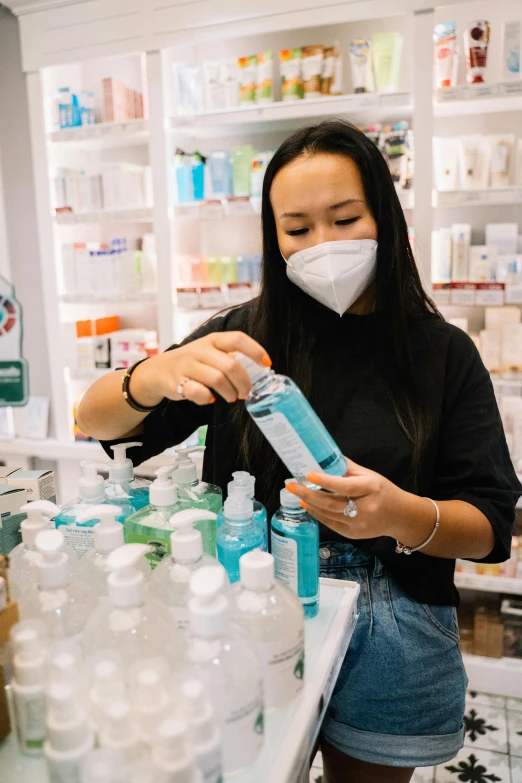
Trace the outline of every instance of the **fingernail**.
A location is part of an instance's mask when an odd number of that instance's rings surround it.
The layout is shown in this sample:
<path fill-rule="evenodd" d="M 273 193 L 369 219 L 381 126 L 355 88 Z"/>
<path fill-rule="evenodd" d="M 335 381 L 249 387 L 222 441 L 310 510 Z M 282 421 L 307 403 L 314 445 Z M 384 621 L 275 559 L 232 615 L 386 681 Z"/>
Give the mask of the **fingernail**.
<path fill-rule="evenodd" d="M 216 398 L 213 394 L 210 400 L 210 404 L 214 404 L 216 402 Z"/>
<path fill-rule="evenodd" d="M 319 477 L 317 474 L 313 473 L 309 473 L 306 477 L 307 480 L 313 483 L 318 483 L 319 479 Z"/>
<path fill-rule="evenodd" d="M 245 400 L 247 399 L 249 395 L 248 394 L 240 397 L 241 400 Z"/>
<path fill-rule="evenodd" d="M 262 358 L 262 364 L 266 367 L 270 367 L 272 366 L 272 362 L 270 358 L 266 353 Z"/>
<path fill-rule="evenodd" d="M 237 399 L 237 397 L 231 401 L 232 404 L 237 402 L 238 397 Z"/>
<path fill-rule="evenodd" d="M 307 508 L 307 506 L 305 502 L 301 500 L 300 502 L 300 506 L 304 509 L 306 510 Z"/>
<path fill-rule="evenodd" d="M 296 486 L 292 484 L 287 484 L 286 487 L 286 489 L 290 492 L 294 494 L 296 493 Z"/>

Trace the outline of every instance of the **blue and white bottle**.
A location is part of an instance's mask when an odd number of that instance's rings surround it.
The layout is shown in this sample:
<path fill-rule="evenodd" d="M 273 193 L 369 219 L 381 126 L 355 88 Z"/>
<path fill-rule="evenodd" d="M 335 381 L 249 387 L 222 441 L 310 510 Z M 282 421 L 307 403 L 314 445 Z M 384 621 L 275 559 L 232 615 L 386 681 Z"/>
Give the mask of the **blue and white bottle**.
<path fill-rule="evenodd" d="M 266 508 L 262 503 L 255 499 L 255 477 L 246 471 L 235 471 L 232 475 L 234 480 L 228 483 L 228 495 L 235 491 L 240 491 L 247 497 L 252 499 L 253 503 L 254 515 L 254 519 L 263 531 L 266 545 L 265 549 L 268 550 L 268 520 Z M 225 519 L 224 508 L 222 508 L 218 515 L 216 526 L 219 528 L 223 523 Z"/>
<path fill-rule="evenodd" d="M 291 493 L 285 488 L 280 493 L 281 507 L 271 519 L 271 548 L 275 563 L 275 577 L 294 591 L 302 602 L 306 619 L 315 617 L 319 610 L 319 528 L 317 520 L 301 507 L 299 498 Z M 285 484 L 293 480 L 288 478 Z"/>
<path fill-rule="evenodd" d="M 256 548 L 266 551 L 266 545 L 263 532 L 255 520 L 253 514 L 253 501 L 241 492 L 233 491 L 226 500 L 224 506 L 225 520 L 218 530 L 216 543 L 218 560 L 223 565 L 227 572 L 231 583 L 237 582 L 240 577 L 239 559 L 243 554 Z"/>

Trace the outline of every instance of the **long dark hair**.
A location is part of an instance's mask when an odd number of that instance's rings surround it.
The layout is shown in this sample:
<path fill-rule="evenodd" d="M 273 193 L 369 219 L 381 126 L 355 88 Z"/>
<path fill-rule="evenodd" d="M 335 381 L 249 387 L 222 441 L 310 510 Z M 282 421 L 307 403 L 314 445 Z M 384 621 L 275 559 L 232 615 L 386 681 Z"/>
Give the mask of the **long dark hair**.
<path fill-rule="evenodd" d="M 327 153 L 345 155 L 352 159 L 360 171 L 367 201 L 378 228 L 378 249 L 375 285 L 376 309 L 387 311 L 393 370 L 389 377 L 390 394 L 400 426 L 411 444 L 413 475 L 416 476 L 422 453 L 433 427 L 432 413 L 414 371 L 408 327 L 414 318 L 418 322 L 427 316 L 440 317 L 436 307 L 423 289 L 410 244 L 406 221 L 387 164 L 378 148 L 357 128 L 342 120 L 329 120 L 313 126 L 303 128 L 291 134 L 276 151 L 267 168 L 263 182 L 262 205 L 263 258 L 260 294 L 253 304 L 249 327 L 250 335 L 267 349 L 276 371 L 290 376 L 313 404 L 318 383 L 310 369 L 314 346 L 314 336 L 306 316 L 310 308 L 310 298 L 288 280 L 278 244 L 275 220 L 270 199 L 270 193 L 274 177 L 286 165 L 302 154 Z M 277 506 L 278 493 L 285 473 L 267 441 L 241 405 L 238 412 L 243 433 L 241 447 L 243 461 L 254 474 L 263 472 L 265 486 L 269 487 L 269 496 L 263 499 L 271 510 Z"/>

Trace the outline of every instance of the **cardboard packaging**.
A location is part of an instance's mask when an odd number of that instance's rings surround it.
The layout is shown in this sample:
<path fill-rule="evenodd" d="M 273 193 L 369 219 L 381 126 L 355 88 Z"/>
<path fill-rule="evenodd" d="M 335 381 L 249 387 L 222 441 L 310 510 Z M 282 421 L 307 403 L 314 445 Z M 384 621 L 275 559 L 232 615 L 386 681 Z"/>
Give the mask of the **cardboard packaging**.
<path fill-rule="evenodd" d="M 6 738 L 11 732 L 11 728 L 8 705 L 7 698 L 7 693 L 5 689 L 5 683 L 3 669 L 0 665 L 0 741 Z"/>
<path fill-rule="evenodd" d="M 24 470 L 21 468 L 15 468 L 7 466 L 0 466 L 0 484 L 7 484 L 9 477 L 14 475 L 17 471 Z"/>
<path fill-rule="evenodd" d="M 56 502 L 56 494 L 54 482 L 54 472 L 47 470 L 32 470 L 28 471 L 20 470 L 12 477 L 8 478 L 8 485 L 17 488 L 25 489 L 27 493 L 27 500 L 30 502 L 37 500 L 48 500 L 54 503 Z"/>
<path fill-rule="evenodd" d="M 21 488 L 0 484 L 0 554 L 5 555 L 9 554 L 14 547 L 21 542 L 20 524 L 27 516 L 20 512 L 20 508 L 27 503 L 27 491 Z"/>

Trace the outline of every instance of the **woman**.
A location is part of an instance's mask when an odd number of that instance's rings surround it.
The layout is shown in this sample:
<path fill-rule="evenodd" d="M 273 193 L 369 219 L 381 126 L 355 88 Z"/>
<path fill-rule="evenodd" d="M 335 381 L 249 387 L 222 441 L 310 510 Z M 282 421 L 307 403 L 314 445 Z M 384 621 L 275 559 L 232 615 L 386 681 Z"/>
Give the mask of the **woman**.
<path fill-rule="evenodd" d="M 460 330 L 445 323 L 422 288 L 409 243 L 406 224 L 387 165 L 377 148 L 361 132 L 339 120 L 296 131 L 279 147 L 266 171 L 262 198 L 263 262 L 261 293 L 256 300 L 212 319 L 170 351 L 139 364 L 125 382 L 126 400 L 122 394 L 122 370 L 98 380 L 85 395 L 79 411 L 79 427 L 106 443 L 139 437 L 144 445 L 132 454 L 136 464 L 183 440 L 201 424 L 209 424 L 203 478 L 224 487 L 235 469 L 248 469 L 257 477 L 257 496 L 273 513 L 287 472 L 239 402 L 249 393 L 249 379 L 233 355 L 238 351 L 293 378 L 304 391 L 349 460 L 346 477 L 312 476 L 327 492 L 311 491 L 297 484 L 291 486 L 320 524 L 321 573 L 325 576 L 356 580 L 361 584 L 360 618 L 324 721 L 321 741 L 326 783 L 407 782 L 416 766 L 429 766 L 450 760 L 462 746 L 464 704 L 467 680 L 458 647 L 457 592 L 452 583 L 455 557 L 492 562 L 508 559 L 515 504 L 521 488 L 511 465 L 490 379 L 471 340 Z"/>

